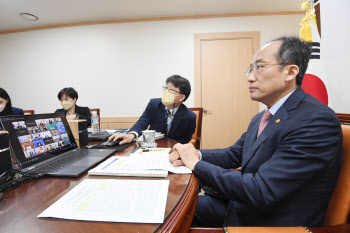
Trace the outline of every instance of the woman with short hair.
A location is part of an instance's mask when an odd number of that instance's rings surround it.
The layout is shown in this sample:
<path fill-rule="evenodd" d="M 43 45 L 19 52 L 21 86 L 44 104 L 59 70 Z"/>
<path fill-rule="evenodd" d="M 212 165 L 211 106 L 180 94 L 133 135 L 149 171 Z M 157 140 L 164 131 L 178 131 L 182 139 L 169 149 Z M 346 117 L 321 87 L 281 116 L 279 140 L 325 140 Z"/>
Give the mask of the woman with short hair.
<path fill-rule="evenodd" d="M 67 87 L 69 88 L 63 88 L 58 94 L 58 98 L 63 108 L 62 109 L 58 109 L 54 112 L 57 113 L 65 113 L 66 115 L 67 120 L 87 119 L 87 125 L 91 127 L 91 113 L 89 108 L 87 107 L 81 107 L 75 104 L 78 98 L 78 94 L 77 92 L 74 88 L 70 87 Z"/>

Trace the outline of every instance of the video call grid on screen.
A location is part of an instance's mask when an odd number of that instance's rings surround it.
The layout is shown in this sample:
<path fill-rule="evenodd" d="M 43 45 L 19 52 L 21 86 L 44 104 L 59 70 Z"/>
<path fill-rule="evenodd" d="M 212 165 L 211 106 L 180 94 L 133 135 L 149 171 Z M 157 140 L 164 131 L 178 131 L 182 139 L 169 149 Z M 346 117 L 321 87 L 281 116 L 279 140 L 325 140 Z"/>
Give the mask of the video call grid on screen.
<path fill-rule="evenodd" d="M 0 119 L 4 130 L 9 131 L 10 140 L 11 144 L 11 148 L 15 155 L 18 164 L 22 169 L 33 165 L 54 157 L 62 153 L 72 149 L 77 148 L 75 141 L 66 119 L 62 113 L 55 113 L 53 114 L 42 114 L 18 116 L 1 117 Z"/>
<path fill-rule="evenodd" d="M 25 121 L 12 122 L 14 129 L 20 143 L 25 156 L 27 158 L 35 157 L 43 153 L 60 148 L 67 145 L 71 144 L 70 140 L 60 117 L 52 118 L 32 120 Z"/>
<path fill-rule="evenodd" d="M 77 148 L 74 138 L 69 126 L 66 118 L 63 113 L 46 113 L 44 114 L 40 114 L 16 116 L 10 116 L 0 117 L 0 127 L 1 129 L 9 132 L 9 137 L 12 151 L 15 156 L 18 166 L 22 169 L 28 168 L 34 165 L 39 165 L 43 162 L 63 153 Z"/>

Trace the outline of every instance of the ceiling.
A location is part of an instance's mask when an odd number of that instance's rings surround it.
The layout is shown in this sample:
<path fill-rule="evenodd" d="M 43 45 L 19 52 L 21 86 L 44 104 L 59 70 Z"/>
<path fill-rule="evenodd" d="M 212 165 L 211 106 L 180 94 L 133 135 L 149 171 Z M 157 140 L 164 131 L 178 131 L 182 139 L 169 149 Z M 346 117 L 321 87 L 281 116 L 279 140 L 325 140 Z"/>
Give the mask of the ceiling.
<path fill-rule="evenodd" d="M 45 26 L 74 23 L 108 20 L 133 19 L 160 17 L 186 16 L 219 14 L 224 14 L 254 12 L 296 11 L 301 11 L 301 4 L 306 0 L 0 0 L 0 31 L 12 30 Z M 19 16 L 20 13 L 29 13 L 38 17 L 39 21 L 29 21 L 24 19 Z"/>

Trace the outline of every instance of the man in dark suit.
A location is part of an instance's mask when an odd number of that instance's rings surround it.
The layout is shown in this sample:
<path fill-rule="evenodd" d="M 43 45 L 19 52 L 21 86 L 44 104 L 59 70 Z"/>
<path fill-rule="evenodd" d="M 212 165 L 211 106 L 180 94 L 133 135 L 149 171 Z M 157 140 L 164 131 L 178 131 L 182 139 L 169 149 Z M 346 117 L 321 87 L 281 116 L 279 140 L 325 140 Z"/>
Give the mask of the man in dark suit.
<path fill-rule="evenodd" d="M 161 99 L 151 99 L 144 112 L 140 118 L 130 130 L 128 134 L 115 134 L 110 137 L 109 141 L 121 138 L 124 139 L 119 144 L 129 143 L 137 137 L 142 134 L 142 131 L 147 129 L 149 125 L 151 130 L 164 133 L 168 137 L 173 139 L 181 143 L 188 143 L 196 129 L 196 114 L 187 108 L 183 103 L 189 96 L 191 91 L 191 87 L 188 80 L 178 75 L 173 75 L 166 80 L 166 86 L 163 87 L 164 91 Z"/>
<path fill-rule="evenodd" d="M 199 152 L 189 145 L 176 144 L 170 158 L 174 165 L 184 164 L 193 170 L 206 194 L 198 198 L 198 202 L 193 222 L 194 226 L 214 227 L 225 226 L 323 226 L 328 203 L 335 188 L 340 168 L 342 147 L 342 133 L 339 121 L 335 113 L 328 107 L 313 97 L 305 93 L 300 86 L 311 55 L 311 49 L 308 44 L 295 37 L 282 37 L 265 45 L 256 53 L 250 66 L 247 71 L 251 99 L 258 101 L 266 105 L 268 109 L 256 115 L 252 120 L 247 130 L 235 144 L 229 148 L 212 150 L 203 150 Z M 240 166 L 241 170 L 230 170 Z"/>

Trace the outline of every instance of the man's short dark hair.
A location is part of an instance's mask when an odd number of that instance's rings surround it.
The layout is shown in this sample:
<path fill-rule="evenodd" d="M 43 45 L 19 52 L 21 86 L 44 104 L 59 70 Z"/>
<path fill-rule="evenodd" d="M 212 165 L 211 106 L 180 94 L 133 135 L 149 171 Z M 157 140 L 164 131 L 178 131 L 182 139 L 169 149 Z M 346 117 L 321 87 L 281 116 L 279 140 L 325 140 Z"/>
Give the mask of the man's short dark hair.
<path fill-rule="evenodd" d="M 302 84 L 303 78 L 307 69 L 309 61 L 311 57 L 312 48 L 311 43 L 306 42 L 297 37 L 281 37 L 272 41 L 281 41 L 282 43 L 279 49 L 276 54 L 276 58 L 278 62 L 282 64 L 282 67 L 293 64 L 299 66 L 299 72 L 296 78 L 296 83 L 299 87 Z"/>
<path fill-rule="evenodd" d="M 69 88 L 63 88 L 58 94 L 58 99 L 61 100 L 62 95 L 65 94 L 69 97 L 73 99 L 76 98 L 76 100 L 78 99 L 78 95 L 77 91 L 73 88 L 71 87 L 67 87 Z"/>
<path fill-rule="evenodd" d="M 179 88 L 181 93 L 185 95 L 185 98 L 183 102 L 188 98 L 191 92 L 191 87 L 190 83 L 187 79 L 182 77 L 178 75 L 174 75 L 167 78 L 166 83 L 167 85 L 170 81 L 176 88 Z"/>

